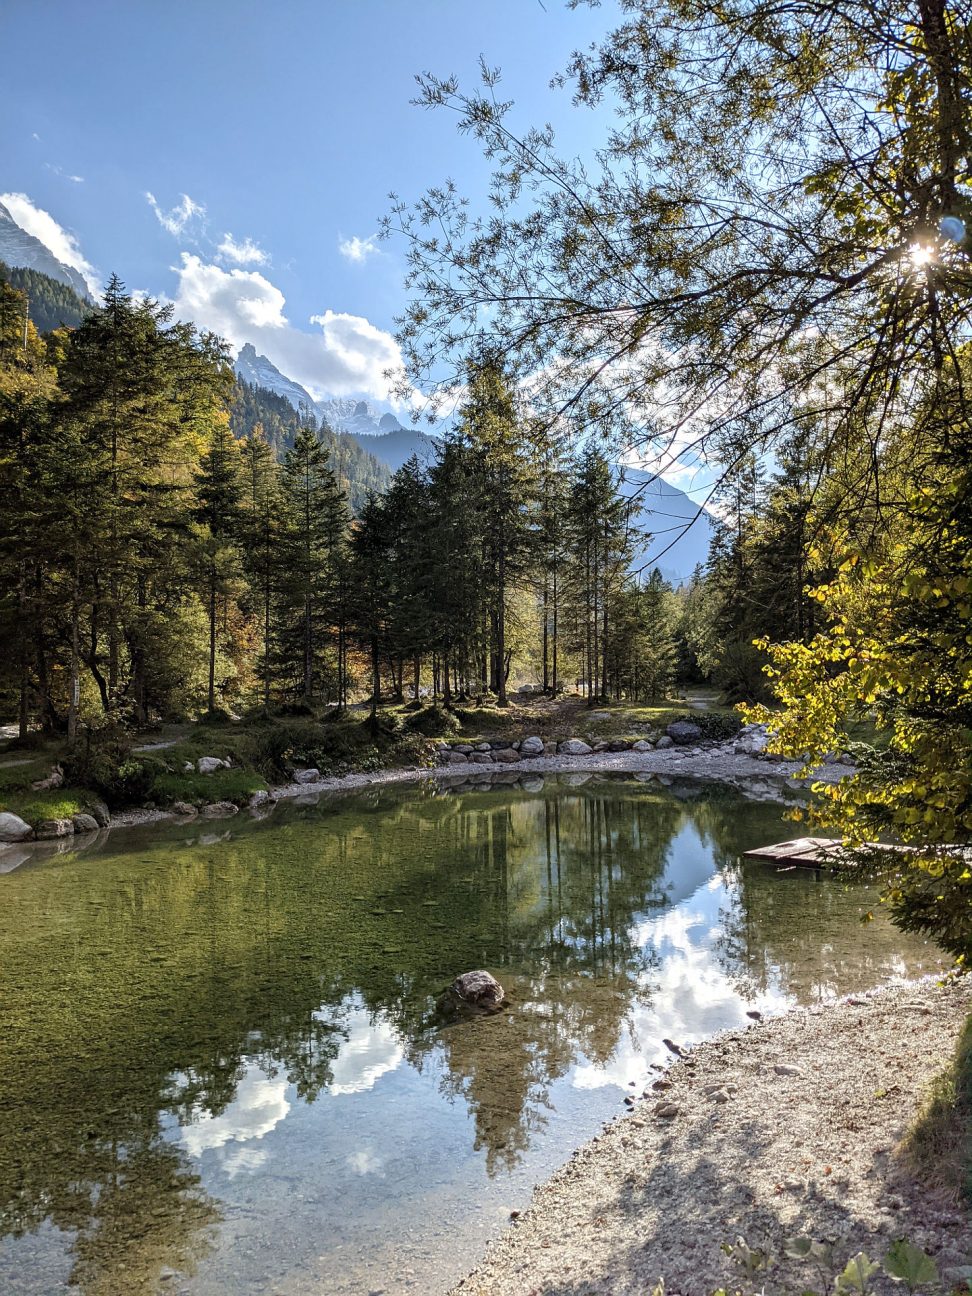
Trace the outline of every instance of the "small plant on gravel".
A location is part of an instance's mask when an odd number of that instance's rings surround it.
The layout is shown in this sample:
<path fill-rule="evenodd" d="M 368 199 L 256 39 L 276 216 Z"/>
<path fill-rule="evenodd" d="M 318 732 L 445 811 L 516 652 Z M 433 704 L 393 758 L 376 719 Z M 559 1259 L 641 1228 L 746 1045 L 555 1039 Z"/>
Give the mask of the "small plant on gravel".
<path fill-rule="evenodd" d="M 938 1269 L 933 1259 L 920 1248 L 903 1238 L 896 1241 L 881 1262 L 872 1260 L 865 1252 L 859 1252 L 848 1260 L 842 1271 L 834 1273 L 833 1246 L 804 1236 L 797 1236 L 786 1241 L 782 1252 L 787 1259 L 811 1262 L 817 1270 L 818 1286 L 803 1291 L 802 1296 L 873 1296 L 872 1278 L 882 1273 L 896 1282 L 903 1283 L 911 1294 L 923 1288 L 933 1288 L 936 1293 L 942 1291 Z M 770 1258 L 767 1252 L 750 1247 L 744 1238 L 739 1237 L 735 1244 L 724 1243 L 721 1249 L 743 1272 L 751 1289 L 757 1273 L 769 1266 Z M 712 1296 L 745 1296 L 741 1290 L 730 1292 L 722 1287 Z M 972 1291 L 972 1283 L 967 1287 L 949 1287 L 953 1291 Z"/>

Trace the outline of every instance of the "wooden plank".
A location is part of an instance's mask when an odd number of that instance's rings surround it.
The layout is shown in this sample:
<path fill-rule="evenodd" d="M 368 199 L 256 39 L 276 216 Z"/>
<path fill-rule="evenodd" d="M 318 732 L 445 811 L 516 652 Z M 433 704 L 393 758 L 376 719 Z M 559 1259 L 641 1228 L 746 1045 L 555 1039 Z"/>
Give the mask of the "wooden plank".
<path fill-rule="evenodd" d="M 753 849 L 744 853 L 747 858 L 760 858 L 772 860 L 794 860 L 798 857 L 815 856 L 841 846 L 839 841 L 832 839 L 805 837 L 776 844 Z"/>

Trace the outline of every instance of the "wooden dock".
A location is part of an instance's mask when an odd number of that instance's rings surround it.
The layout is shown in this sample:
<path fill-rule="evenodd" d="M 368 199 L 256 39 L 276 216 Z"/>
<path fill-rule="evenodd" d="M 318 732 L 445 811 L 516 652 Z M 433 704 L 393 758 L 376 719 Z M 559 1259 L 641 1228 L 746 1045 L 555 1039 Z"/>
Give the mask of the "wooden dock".
<path fill-rule="evenodd" d="M 837 865 L 844 861 L 845 852 L 840 840 L 814 837 L 804 837 L 772 845 L 757 848 L 744 852 L 746 858 L 759 859 L 789 868 L 796 867 L 820 868 Z"/>

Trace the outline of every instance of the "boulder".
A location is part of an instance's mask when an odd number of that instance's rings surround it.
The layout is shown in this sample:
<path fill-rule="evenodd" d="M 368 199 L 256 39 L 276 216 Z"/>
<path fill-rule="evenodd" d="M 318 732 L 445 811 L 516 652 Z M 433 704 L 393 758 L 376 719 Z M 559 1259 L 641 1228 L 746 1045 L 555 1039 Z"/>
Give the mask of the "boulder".
<path fill-rule="evenodd" d="M 58 839 L 73 835 L 75 831 L 73 821 L 68 818 L 55 818 L 42 821 L 35 829 L 35 834 L 38 840 L 49 840 Z"/>
<path fill-rule="evenodd" d="M 632 744 L 632 750 L 640 753 L 649 752 L 654 750 L 653 744 L 647 740 L 641 739 Z"/>
<path fill-rule="evenodd" d="M 183 801 L 175 801 L 172 806 L 172 811 L 177 815 L 191 817 L 195 816 L 197 812 L 196 807 L 190 803 Z"/>
<path fill-rule="evenodd" d="M 32 827 L 18 816 L 9 812 L 1 812 L 0 817 L 0 842 L 18 842 L 30 839 L 33 835 Z"/>
<path fill-rule="evenodd" d="M 543 740 L 538 736 L 530 736 L 523 740 L 520 745 L 520 752 L 521 756 L 532 757 L 543 755 L 545 748 Z"/>
<path fill-rule="evenodd" d="M 556 756 L 557 752 L 557 743 L 555 740 L 551 740 L 544 743 L 543 748 L 543 754 L 546 756 Z"/>
<path fill-rule="evenodd" d="M 505 997 L 503 987 L 491 974 L 483 970 L 475 970 L 460 975 L 453 982 L 450 988 L 451 992 L 466 1005 L 485 1011 L 495 1010 L 502 1006 Z"/>
<path fill-rule="evenodd" d="M 273 799 L 268 791 L 264 790 L 258 790 L 251 795 L 248 804 L 250 808 L 257 808 L 265 806 L 273 802 Z"/>
<path fill-rule="evenodd" d="M 195 765 L 190 761 L 185 761 L 183 767 L 183 771 L 186 773 L 195 773 Z"/>
<path fill-rule="evenodd" d="M 502 748 L 504 749 L 494 750 L 492 754 L 492 758 L 494 762 L 507 763 L 512 763 L 519 762 L 520 758 L 520 754 L 511 748 Z"/>
<path fill-rule="evenodd" d="M 770 734 L 768 728 L 761 724 L 752 724 L 744 727 L 736 737 L 733 746 L 735 754 L 755 756 L 761 755 L 765 753 L 770 740 Z"/>
<path fill-rule="evenodd" d="M 92 801 L 88 807 L 88 811 L 95 820 L 100 828 L 105 828 L 109 826 L 111 821 L 110 813 L 106 803 L 99 801 Z"/>
<path fill-rule="evenodd" d="M 225 763 L 222 759 L 211 756 L 205 756 L 199 758 L 196 765 L 197 770 L 199 774 L 209 775 L 213 773 L 217 770 L 225 767 Z"/>
<path fill-rule="evenodd" d="M 53 790 L 63 786 L 64 780 L 63 772 L 60 766 L 55 765 L 48 776 L 41 780 L 32 783 L 32 790 L 39 791 Z"/>
<path fill-rule="evenodd" d="M 610 750 L 610 744 L 605 740 L 599 740 L 593 744 L 593 751 L 596 753 L 606 752 Z"/>
<path fill-rule="evenodd" d="M 511 749 L 513 744 L 508 740 L 501 739 L 499 740 L 491 740 L 489 746 L 492 751 L 505 750 Z"/>
<path fill-rule="evenodd" d="M 211 803 L 203 806 L 200 813 L 204 818 L 217 818 L 228 817 L 234 815 L 238 812 L 238 808 L 234 803 L 226 801 Z"/>
<path fill-rule="evenodd" d="M 320 781 L 321 777 L 320 771 L 315 767 L 305 769 L 296 771 L 293 776 L 293 782 L 300 784 L 306 784 Z"/>
<path fill-rule="evenodd" d="M 463 743 L 457 743 L 452 746 L 453 752 L 468 756 L 474 749 L 471 744 Z"/>
<path fill-rule="evenodd" d="M 492 763 L 493 758 L 488 749 L 486 751 L 478 750 L 472 753 L 468 758 L 469 763 L 483 764 Z"/>
<path fill-rule="evenodd" d="M 698 741 L 702 736 L 702 731 L 699 726 L 689 721 L 676 721 L 667 726 L 666 734 L 677 745 L 688 745 Z"/>
<path fill-rule="evenodd" d="M 575 756 L 591 754 L 592 750 L 591 746 L 582 740 L 577 738 L 570 738 L 560 743 L 558 747 L 558 754 L 571 756 Z"/>
<path fill-rule="evenodd" d="M 608 750 L 613 753 L 622 752 L 629 750 L 631 745 L 628 741 L 619 739 L 617 740 L 612 740 L 608 746 Z"/>
<path fill-rule="evenodd" d="M 446 763 L 453 765 L 463 764 L 467 764 L 469 760 L 469 756 L 459 751 L 450 751 L 446 756 Z"/>
<path fill-rule="evenodd" d="M 475 750 L 476 752 L 487 753 L 491 751 L 491 744 L 488 742 L 482 742 L 476 745 Z"/>
<path fill-rule="evenodd" d="M 98 822 L 91 814 L 85 813 L 79 813 L 73 816 L 73 823 L 75 833 L 97 832 L 99 828 Z"/>
<path fill-rule="evenodd" d="M 662 750 L 670 748 L 674 746 L 674 742 L 672 738 L 666 734 L 658 739 L 655 745 L 656 750 Z"/>

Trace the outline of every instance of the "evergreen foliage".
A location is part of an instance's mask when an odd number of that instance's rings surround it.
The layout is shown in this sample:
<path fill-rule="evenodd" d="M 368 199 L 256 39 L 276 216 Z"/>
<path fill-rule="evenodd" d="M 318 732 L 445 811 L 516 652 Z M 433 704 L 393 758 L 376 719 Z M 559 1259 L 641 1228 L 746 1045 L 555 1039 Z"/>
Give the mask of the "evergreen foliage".
<path fill-rule="evenodd" d="M 43 273 L 28 267 L 12 267 L 0 262 L 0 279 L 25 296 L 29 305 L 29 318 L 39 333 L 46 333 L 58 328 L 76 328 L 91 309 L 91 304 L 83 300 L 70 286 Z"/>

